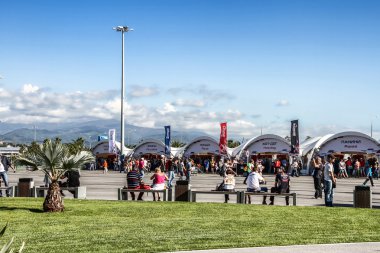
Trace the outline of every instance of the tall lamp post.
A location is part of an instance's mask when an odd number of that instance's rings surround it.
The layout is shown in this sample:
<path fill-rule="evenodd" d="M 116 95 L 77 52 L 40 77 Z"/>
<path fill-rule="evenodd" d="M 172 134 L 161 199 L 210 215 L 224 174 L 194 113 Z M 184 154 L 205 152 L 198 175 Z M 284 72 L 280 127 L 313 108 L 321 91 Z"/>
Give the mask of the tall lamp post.
<path fill-rule="evenodd" d="M 134 31 L 133 30 L 127 26 L 117 26 L 112 29 L 122 33 L 122 67 L 121 86 L 121 128 L 120 132 L 121 136 L 121 141 L 120 156 L 122 156 L 124 152 L 124 108 L 125 92 L 124 73 L 124 32 Z"/>

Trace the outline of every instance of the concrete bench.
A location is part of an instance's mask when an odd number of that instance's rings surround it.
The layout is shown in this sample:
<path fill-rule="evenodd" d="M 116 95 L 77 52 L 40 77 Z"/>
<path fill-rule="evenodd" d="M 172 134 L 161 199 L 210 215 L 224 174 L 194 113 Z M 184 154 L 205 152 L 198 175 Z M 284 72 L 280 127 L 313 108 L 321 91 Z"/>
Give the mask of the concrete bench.
<path fill-rule="evenodd" d="M 296 193 L 279 193 L 261 192 L 242 192 L 244 193 L 244 197 L 243 198 L 244 202 L 241 203 L 246 203 L 246 197 L 249 196 L 272 196 L 276 197 L 278 196 L 282 196 L 287 197 L 285 196 L 293 197 L 293 206 L 296 206 Z"/>
<path fill-rule="evenodd" d="M 10 196 L 8 197 L 15 197 L 16 191 L 16 186 L 0 186 L 0 191 L 1 191 L 5 190 L 3 191 L 9 190 L 9 192 Z M 3 194 L 2 196 L 4 196 Z"/>
<path fill-rule="evenodd" d="M 200 194 L 215 195 L 236 195 L 237 197 L 237 202 L 235 203 L 243 203 L 242 199 L 241 198 L 243 192 L 239 191 L 210 191 L 194 190 L 190 190 L 191 202 L 196 202 L 196 196 Z"/>
<path fill-rule="evenodd" d="M 143 192 L 146 193 L 162 193 L 162 197 L 163 201 L 172 201 L 172 189 L 155 190 L 149 189 L 151 190 L 145 189 L 133 189 L 123 188 L 119 188 L 118 191 L 118 200 L 128 200 L 128 193 L 132 192 L 139 193 Z"/>
<path fill-rule="evenodd" d="M 86 186 L 81 186 L 77 187 L 60 187 L 61 190 L 74 191 L 74 198 L 79 199 L 86 199 Z M 36 197 L 35 198 L 39 197 L 43 197 L 47 194 L 45 194 L 49 188 L 50 187 L 40 186 L 34 186 L 32 189 L 32 197 Z"/>

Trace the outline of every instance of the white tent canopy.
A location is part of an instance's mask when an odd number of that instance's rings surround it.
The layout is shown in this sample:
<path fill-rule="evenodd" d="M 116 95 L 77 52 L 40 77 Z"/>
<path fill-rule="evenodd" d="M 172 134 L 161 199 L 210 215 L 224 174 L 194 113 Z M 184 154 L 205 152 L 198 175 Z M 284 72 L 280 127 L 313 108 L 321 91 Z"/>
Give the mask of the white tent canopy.
<path fill-rule="evenodd" d="M 183 148 L 182 155 L 182 156 L 189 157 L 192 155 L 206 154 L 210 154 L 219 155 L 219 144 L 216 140 L 211 137 L 207 136 L 203 136 L 196 138 Z"/>
<path fill-rule="evenodd" d="M 380 154 L 380 144 L 376 140 L 365 134 L 359 132 L 350 131 L 326 135 L 320 138 L 317 142 L 313 142 L 303 148 L 302 153 L 306 160 L 306 170 L 310 172 L 310 163 L 312 158 L 314 154 L 318 154 L 322 156 L 333 153 L 352 154 Z"/>
<path fill-rule="evenodd" d="M 104 154 L 111 154 L 109 151 L 109 142 L 108 140 L 104 140 L 97 143 L 96 143 L 92 149 L 92 153 L 95 155 Z M 132 149 L 126 148 L 125 145 L 123 150 L 124 152 L 124 156 L 130 156 L 133 151 Z M 116 153 L 119 154 L 120 152 L 120 146 L 121 148 L 120 142 L 116 141 L 115 143 L 116 147 Z"/>
<path fill-rule="evenodd" d="M 236 154 L 238 157 L 242 157 L 246 156 L 246 151 L 250 155 L 266 153 L 279 154 L 288 154 L 290 151 L 290 143 L 283 138 L 277 135 L 271 134 L 262 135 L 252 138 L 248 142 L 244 143 L 242 147 L 236 149 Z"/>
<path fill-rule="evenodd" d="M 133 152 L 133 156 L 136 157 L 142 156 L 146 154 L 165 155 L 165 145 L 162 141 L 155 139 L 145 139 L 144 141 L 136 146 Z M 171 148 L 171 157 L 174 157 L 175 153 L 179 152 L 175 148 Z"/>

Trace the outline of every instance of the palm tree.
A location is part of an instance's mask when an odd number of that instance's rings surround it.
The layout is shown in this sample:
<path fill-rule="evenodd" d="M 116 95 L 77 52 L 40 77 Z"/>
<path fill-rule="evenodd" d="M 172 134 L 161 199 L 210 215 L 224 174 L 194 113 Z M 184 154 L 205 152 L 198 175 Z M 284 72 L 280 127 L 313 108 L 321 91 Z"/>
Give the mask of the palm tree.
<path fill-rule="evenodd" d="M 177 148 L 185 146 L 186 144 L 181 142 L 177 140 L 173 140 L 171 144 L 171 147 L 173 147 Z"/>
<path fill-rule="evenodd" d="M 70 153 L 68 145 L 62 144 L 57 138 L 54 142 L 49 139 L 44 141 L 44 143 L 39 145 L 35 148 L 20 155 L 17 159 L 21 165 L 31 166 L 33 170 L 41 170 L 48 176 L 51 181 L 48 191 L 43 204 L 43 210 L 46 212 L 59 212 L 64 210 L 64 205 L 58 181 L 67 171 L 78 170 L 83 167 L 85 163 L 93 161 L 93 157 L 91 153 L 87 151 L 76 151 L 76 153 Z"/>

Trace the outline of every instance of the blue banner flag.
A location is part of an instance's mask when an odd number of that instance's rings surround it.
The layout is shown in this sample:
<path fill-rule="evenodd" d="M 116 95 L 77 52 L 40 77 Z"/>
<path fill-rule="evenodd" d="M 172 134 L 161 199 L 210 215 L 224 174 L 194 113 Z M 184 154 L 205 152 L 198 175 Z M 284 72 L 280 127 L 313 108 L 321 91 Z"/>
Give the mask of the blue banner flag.
<path fill-rule="evenodd" d="M 170 149 L 171 133 L 170 126 L 164 126 L 165 130 L 165 153 L 166 155 L 170 155 Z"/>

